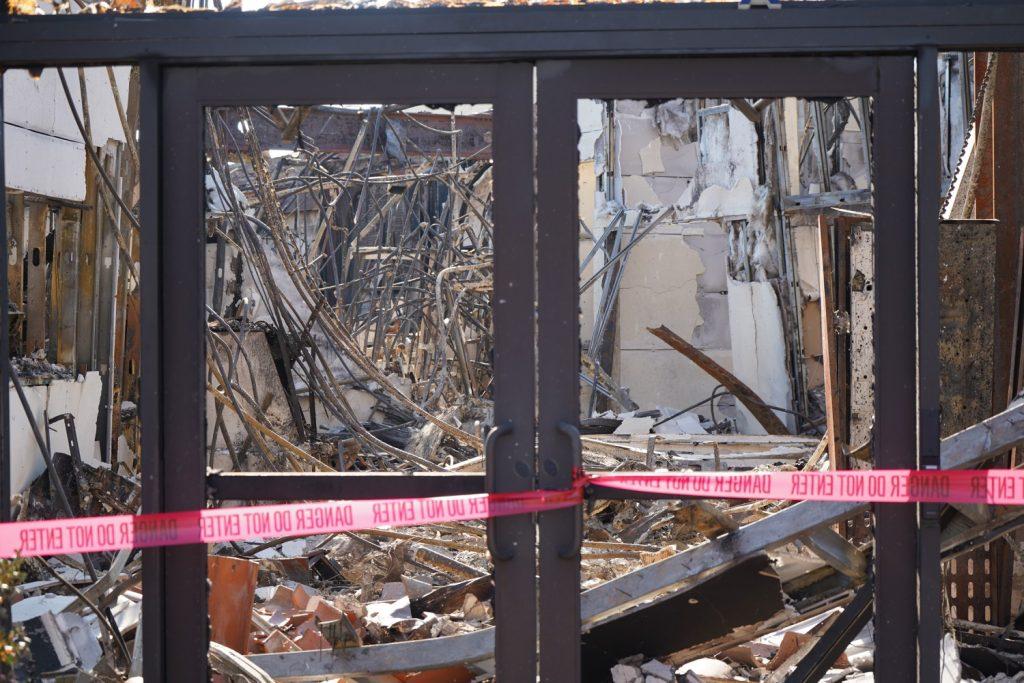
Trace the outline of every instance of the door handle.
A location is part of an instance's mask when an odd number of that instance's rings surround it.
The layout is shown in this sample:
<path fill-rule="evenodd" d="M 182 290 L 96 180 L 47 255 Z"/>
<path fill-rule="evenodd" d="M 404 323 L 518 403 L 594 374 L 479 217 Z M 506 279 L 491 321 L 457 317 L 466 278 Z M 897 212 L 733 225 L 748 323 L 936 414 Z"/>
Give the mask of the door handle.
<path fill-rule="evenodd" d="M 580 515 L 573 518 L 573 537 L 569 544 L 561 546 L 558 551 L 559 557 L 563 559 L 573 559 L 579 555 L 582 543 L 582 520 Z M 568 437 L 571 443 L 573 456 L 572 461 L 577 464 L 580 460 L 582 451 L 582 444 L 580 432 L 576 426 L 568 421 L 560 421 L 557 425 L 558 431 Z"/>
<path fill-rule="evenodd" d="M 499 425 L 495 425 L 488 433 L 484 445 L 484 462 L 487 481 L 489 485 L 493 482 L 494 476 L 493 470 L 494 466 L 494 451 L 497 440 L 513 431 L 513 425 L 511 420 L 506 420 Z M 495 518 L 490 518 L 486 521 L 487 531 L 487 546 L 493 561 L 509 561 L 515 557 L 515 546 L 508 548 L 499 548 L 495 540 Z"/>

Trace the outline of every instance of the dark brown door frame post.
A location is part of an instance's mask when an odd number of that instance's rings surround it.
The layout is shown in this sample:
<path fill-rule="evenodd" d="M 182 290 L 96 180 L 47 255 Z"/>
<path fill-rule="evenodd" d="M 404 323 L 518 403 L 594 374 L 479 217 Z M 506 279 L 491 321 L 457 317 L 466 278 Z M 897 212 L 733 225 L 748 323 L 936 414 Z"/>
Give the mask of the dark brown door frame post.
<path fill-rule="evenodd" d="M 872 447 L 875 469 L 915 469 L 918 463 L 917 360 L 917 272 L 916 209 L 914 58 L 901 56 L 879 58 L 879 85 L 874 102 L 873 143 L 873 176 L 875 223 L 875 313 L 874 334 L 875 356 L 875 411 Z M 881 664 L 876 673 L 882 683 L 918 680 L 918 659 L 917 626 L 917 572 L 908 570 L 918 564 L 917 507 L 912 505 L 874 504 L 876 661 Z"/>
<path fill-rule="evenodd" d="M 516 492 L 535 488 L 534 419 L 533 109 L 531 64 L 511 62 L 496 64 L 419 64 L 336 66 L 182 67 L 144 68 L 143 149 L 146 233 L 142 236 L 145 370 L 144 415 L 144 512 L 200 509 L 211 499 L 271 497 L 279 501 L 449 495 L 474 491 Z M 488 478 L 451 474 L 412 476 L 390 473 L 358 475 L 304 475 L 218 474 L 207 477 L 205 447 L 204 314 L 204 107 L 267 104 L 316 104 L 326 100 L 399 103 L 490 103 L 494 104 L 495 258 L 495 429 L 488 441 Z M 193 545 L 147 550 L 144 561 L 144 659 L 147 681 L 200 681 L 209 677 L 205 654 L 208 646 L 206 547 Z M 489 527 L 488 542 L 495 556 L 496 652 L 499 675 L 506 681 L 534 681 L 536 668 L 536 613 L 535 524 L 531 515 L 500 519 Z"/>
<path fill-rule="evenodd" d="M 917 233 L 918 265 L 917 279 L 918 299 L 918 468 L 923 469 L 940 469 L 939 359 L 938 348 L 939 324 L 939 222 L 941 183 L 940 160 L 939 89 L 937 69 L 938 52 L 933 46 L 919 49 L 917 57 Z M 939 514 L 942 506 L 937 504 L 918 505 L 919 534 L 918 543 L 918 681 L 940 680 L 940 645 L 942 637 L 942 586 Z"/>

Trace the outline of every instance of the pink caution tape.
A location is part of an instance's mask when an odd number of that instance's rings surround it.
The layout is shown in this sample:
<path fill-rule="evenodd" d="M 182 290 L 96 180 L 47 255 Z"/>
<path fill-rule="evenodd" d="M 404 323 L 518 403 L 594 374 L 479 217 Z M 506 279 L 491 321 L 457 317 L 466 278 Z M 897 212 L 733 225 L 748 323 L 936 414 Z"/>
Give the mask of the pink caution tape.
<path fill-rule="evenodd" d="M 297 536 L 363 530 L 381 527 L 400 527 L 537 512 L 579 505 L 581 498 L 581 489 L 557 492 L 539 491 L 518 494 L 475 494 L 444 497 L 320 502 L 209 509 L 183 512 L 62 519 L 0 524 L 0 557 L 30 557 L 160 546 L 233 541 L 256 538 Z"/>
<path fill-rule="evenodd" d="M 600 474 L 586 477 L 588 483 L 617 489 L 692 497 L 788 500 L 846 501 L 881 503 L 982 503 L 1024 506 L 1024 470 L 940 470 L 932 471 L 910 470 L 847 470 L 824 472 L 751 472 Z"/>
<path fill-rule="evenodd" d="M 169 513 L 78 518 L 0 524 L 0 557 L 24 557 L 107 551 L 131 548 L 234 541 L 257 538 L 299 536 L 467 520 L 546 511 L 575 506 L 583 501 L 583 488 L 588 485 L 684 497 L 889 503 L 976 503 L 1024 505 L 1024 470 L 958 470 L 954 471 L 862 470 L 829 472 L 651 473 L 579 475 L 573 488 L 567 491 L 535 491 L 511 494 L 476 494 L 444 497 L 320 502 L 239 507 Z"/>

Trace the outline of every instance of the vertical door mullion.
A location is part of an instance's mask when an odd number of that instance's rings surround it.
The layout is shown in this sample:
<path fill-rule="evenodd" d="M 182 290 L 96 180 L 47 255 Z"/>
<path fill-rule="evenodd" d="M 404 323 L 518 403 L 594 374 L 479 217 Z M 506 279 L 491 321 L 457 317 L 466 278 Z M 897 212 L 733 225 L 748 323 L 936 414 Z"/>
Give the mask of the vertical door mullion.
<path fill-rule="evenodd" d="M 930 47 L 919 50 L 917 61 L 917 161 L 918 357 L 919 469 L 937 469 L 941 467 L 940 450 L 939 377 L 939 221 L 941 185 L 940 160 L 939 90 L 936 48 Z M 940 504 L 923 504 L 919 506 L 918 573 L 919 602 L 918 654 L 919 666 L 918 681 L 940 680 L 940 645 L 942 637 L 942 590 L 939 511 Z"/>
<path fill-rule="evenodd" d="M 875 212 L 875 419 L 872 448 L 875 469 L 914 469 L 917 465 L 917 301 L 917 244 L 915 238 L 914 58 L 909 56 L 879 58 L 879 83 L 873 125 L 873 177 Z M 876 675 L 880 683 L 917 680 L 917 599 L 917 580 L 918 546 L 916 505 L 874 504 Z"/>
<path fill-rule="evenodd" d="M 205 507 L 204 374 L 204 266 L 203 137 L 194 68 L 170 68 L 160 73 L 158 66 L 142 66 L 142 142 L 144 231 L 141 237 L 144 382 L 142 399 L 143 421 L 143 512 L 198 510 Z M 144 550 L 144 678 L 155 681 L 204 681 L 209 679 L 207 659 L 208 638 L 206 545 L 197 544 Z"/>
<path fill-rule="evenodd" d="M 486 457 L 495 459 L 487 465 L 488 492 L 516 492 L 535 489 L 535 425 L 534 264 L 533 147 L 532 65 L 515 63 L 496 66 L 499 94 L 493 103 L 494 147 L 494 291 L 492 300 L 494 327 L 494 428 Z M 494 567 L 495 593 L 495 653 L 497 680 L 513 683 L 534 683 L 537 674 L 536 532 L 533 514 L 493 519 L 487 528 Z"/>
<path fill-rule="evenodd" d="M 576 100 L 561 75 L 566 66 L 557 62 L 539 62 L 537 69 L 538 116 L 537 129 L 538 245 L 537 249 L 538 285 L 538 473 L 540 489 L 568 489 L 572 484 L 574 470 L 580 466 L 580 454 L 569 435 L 579 422 L 579 373 L 577 145 Z M 578 543 L 582 526 L 581 508 L 576 507 L 539 514 L 540 680 L 545 683 L 563 683 L 580 680 L 580 563 Z"/>

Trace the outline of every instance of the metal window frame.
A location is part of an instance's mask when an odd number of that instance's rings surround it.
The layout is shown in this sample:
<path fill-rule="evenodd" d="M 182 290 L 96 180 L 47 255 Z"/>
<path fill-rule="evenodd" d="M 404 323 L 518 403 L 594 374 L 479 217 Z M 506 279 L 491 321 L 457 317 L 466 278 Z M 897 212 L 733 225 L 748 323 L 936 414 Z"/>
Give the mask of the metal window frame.
<path fill-rule="evenodd" d="M 738 12 L 729 4 L 403 9 L 172 15 L 117 15 L 42 17 L 9 16 L 0 5 L 0 67 L 139 63 L 142 71 L 141 130 L 143 223 L 149 231 L 142 242 L 145 346 L 143 356 L 143 409 L 149 416 L 143 438 L 148 463 L 143 478 L 146 510 L 173 509 L 192 501 L 249 496 L 279 500 L 291 481 L 274 476 L 212 475 L 201 492 L 202 471 L 183 491 L 167 490 L 168 477 L 185 477 L 184 464 L 159 457 L 180 433 L 161 425 L 160 416 L 174 413 L 160 382 L 176 381 L 173 354 L 182 355 L 160 331 L 169 330 L 176 296 L 157 284 L 173 282 L 179 253 L 189 259 L 190 246 L 161 228 L 161 163 L 182 161 L 160 128 L 165 69 L 170 66 L 283 64 L 406 63 L 416 60 L 453 62 L 714 55 L 746 56 L 749 71 L 764 73 L 762 55 L 889 55 L 905 64 L 916 55 L 920 68 L 917 86 L 917 271 L 910 269 L 906 231 L 893 251 L 877 246 L 887 263 L 905 269 L 878 283 L 903 295 L 882 308 L 903 332 L 919 336 L 916 359 L 900 350 L 898 394 L 884 400 L 902 415 L 915 411 L 903 426 L 886 423 L 897 435 L 885 460 L 934 466 L 938 450 L 937 369 L 937 215 L 939 171 L 933 147 L 938 135 L 937 85 L 929 74 L 937 50 L 1024 50 L 1024 3 L 1014 0 L 829 0 L 807 3 L 787 2 L 784 10 Z M 880 589 L 879 596 L 892 594 L 877 621 L 881 680 L 930 680 L 940 633 L 937 529 L 932 512 L 923 506 L 919 513 L 878 512 L 893 517 L 893 529 L 876 549 L 880 569 L 905 589 L 910 568 L 917 567 L 917 606 L 893 587 Z M 153 550 L 145 550 L 144 577 L 147 587 L 147 623 L 173 624 L 172 613 L 205 591 L 205 582 L 185 577 L 176 586 L 186 594 L 167 595 L 163 588 L 200 563 L 200 555 Z M 431 490 L 446 494 L 481 490 L 485 482 L 479 474 L 437 480 L 432 474 L 392 480 L 383 475 L 363 480 L 345 495 L 413 495 Z M 170 662 L 203 640 L 175 639 L 161 627 L 155 647 L 147 637 L 146 674 L 156 680 L 192 680 L 169 675 L 202 667 Z M 898 90 L 895 101 L 879 114 L 904 123 L 913 105 L 913 76 L 903 66 L 885 79 L 886 92 Z M 876 205 L 886 202 L 912 223 L 913 189 L 879 188 Z M 916 623 L 919 640 L 915 654 L 920 666 L 913 677 L 902 678 L 888 669 L 907 661 L 909 641 L 900 633 Z M 559 544 L 576 515 L 545 516 L 542 544 Z M 330 478 L 308 474 L 301 485 L 306 498 L 326 498 L 337 490 Z M 554 604 L 543 608 L 541 621 L 562 619 L 541 630 L 553 634 L 552 651 L 561 643 L 567 617 L 554 613 Z M 549 420 L 543 424 L 541 442 L 565 451 L 564 434 Z M 7 309 L 0 305 L 0 355 L 6 357 Z M 0 428 L 0 456 L 10 464 L 8 430 Z M 0 420 L 8 416 L 8 393 L 0 391 Z M 0 212 L 0 243 L 6 243 L 6 212 Z M 532 126 L 531 111 L 509 125 Z M 5 300 L 6 270 L 0 273 L 0 301 Z M 0 361 L 0 384 L 8 384 L 7 365 Z M 0 494 L 9 487 L 9 471 L 0 476 Z M 917 379 L 906 373 L 908 361 L 917 365 Z M 164 251 L 161 239 L 178 250 Z M 524 164 L 522 178 L 533 178 Z M 885 608 L 899 613 L 886 618 Z"/>

